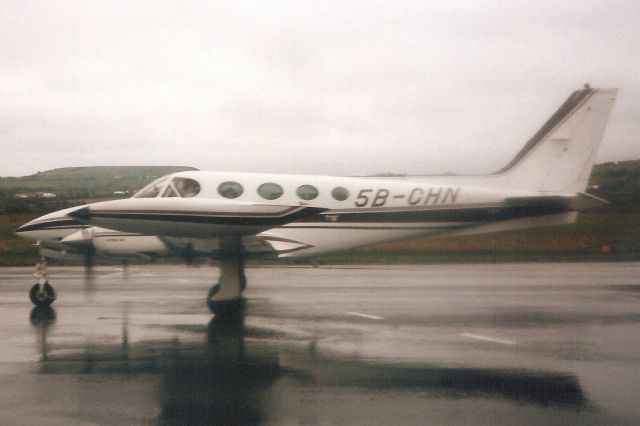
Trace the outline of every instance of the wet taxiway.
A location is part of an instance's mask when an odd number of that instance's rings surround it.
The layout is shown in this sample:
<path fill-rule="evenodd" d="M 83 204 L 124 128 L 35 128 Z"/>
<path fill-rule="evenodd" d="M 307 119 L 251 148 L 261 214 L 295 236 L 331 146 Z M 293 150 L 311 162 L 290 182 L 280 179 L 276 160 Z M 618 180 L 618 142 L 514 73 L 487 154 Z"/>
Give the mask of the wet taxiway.
<path fill-rule="evenodd" d="M 100 267 L 87 279 L 82 268 L 51 268 L 51 280 L 59 293 L 53 309 L 32 309 L 27 294 L 31 281 L 31 268 L 0 268 L 0 424 L 427 424 L 637 424 L 640 418 L 640 263 L 604 264 L 461 265 L 315 268 L 248 268 L 247 315 L 243 325 L 220 324 L 211 319 L 203 300 L 217 274 L 211 267 L 138 266 L 127 269 Z"/>

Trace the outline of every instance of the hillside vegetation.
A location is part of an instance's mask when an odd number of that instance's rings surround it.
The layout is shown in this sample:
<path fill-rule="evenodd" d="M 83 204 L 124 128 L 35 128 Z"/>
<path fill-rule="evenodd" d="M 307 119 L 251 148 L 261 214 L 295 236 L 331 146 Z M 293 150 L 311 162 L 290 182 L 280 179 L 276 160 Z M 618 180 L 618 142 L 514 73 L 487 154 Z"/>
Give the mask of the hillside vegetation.
<path fill-rule="evenodd" d="M 81 167 L 61 168 L 38 173 L 24 177 L 8 177 L 0 178 L 0 209 L 9 212 L 44 212 L 53 211 L 70 206 L 80 204 L 83 200 L 104 199 L 110 199 L 129 196 L 156 178 L 170 173 L 197 169 L 190 167 L 168 166 L 104 166 L 100 167 Z M 42 193 L 55 194 L 55 198 L 43 199 Z M 26 198 L 17 198 L 20 194 Z"/>
<path fill-rule="evenodd" d="M 590 192 L 610 202 L 610 207 L 616 210 L 633 210 L 640 211 L 640 160 L 613 163 L 606 163 L 595 166 L 591 177 L 590 184 L 593 187 Z"/>

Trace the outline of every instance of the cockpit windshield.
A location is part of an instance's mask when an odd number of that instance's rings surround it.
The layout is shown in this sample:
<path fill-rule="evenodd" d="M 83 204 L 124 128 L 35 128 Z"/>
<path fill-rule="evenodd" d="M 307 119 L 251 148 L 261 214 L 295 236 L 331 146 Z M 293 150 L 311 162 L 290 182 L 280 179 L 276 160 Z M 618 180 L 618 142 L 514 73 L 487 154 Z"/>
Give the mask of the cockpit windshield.
<path fill-rule="evenodd" d="M 200 192 L 201 188 L 200 184 L 193 179 L 180 177 L 173 177 L 169 182 L 167 178 L 161 178 L 148 185 L 133 196 L 136 198 L 154 198 L 159 196 L 164 197 L 177 197 L 190 198 L 195 196 Z"/>
<path fill-rule="evenodd" d="M 156 180 L 151 183 L 136 193 L 133 197 L 136 198 L 153 198 L 157 197 L 164 185 L 168 178 L 164 177 Z"/>

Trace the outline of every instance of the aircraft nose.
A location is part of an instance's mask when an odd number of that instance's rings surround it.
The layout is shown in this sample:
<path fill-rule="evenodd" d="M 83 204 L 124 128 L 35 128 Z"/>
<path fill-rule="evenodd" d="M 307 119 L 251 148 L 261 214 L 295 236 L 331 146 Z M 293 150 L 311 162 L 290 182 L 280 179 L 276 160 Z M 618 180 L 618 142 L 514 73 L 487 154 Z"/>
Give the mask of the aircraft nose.
<path fill-rule="evenodd" d="M 32 222 L 28 222 L 18 227 L 14 232 L 17 234 L 27 232 L 30 230 Z"/>
<path fill-rule="evenodd" d="M 29 240 L 37 240 L 37 239 L 34 232 L 35 230 L 33 222 L 34 221 L 30 221 L 17 228 L 14 232 L 16 235 L 22 238 Z"/>
<path fill-rule="evenodd" d="M 17 228 L 14 233 L 22 238 L 35 241 L 54 240 L 58 241 L 69 234 L 79 230 L 80 223 L 66 216 L 68 212 L 78 208 L 69 208 L 46 214 L 30 221 Z"/>

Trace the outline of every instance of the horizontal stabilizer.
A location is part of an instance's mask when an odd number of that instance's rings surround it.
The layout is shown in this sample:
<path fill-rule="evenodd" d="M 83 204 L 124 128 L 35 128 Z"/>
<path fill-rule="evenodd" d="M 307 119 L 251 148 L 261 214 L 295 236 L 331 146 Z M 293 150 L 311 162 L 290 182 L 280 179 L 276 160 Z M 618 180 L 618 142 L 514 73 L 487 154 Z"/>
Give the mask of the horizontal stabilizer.
<path fill-rule="evenodd" d="M 510 206 L 525 207 L 529 206 L 534 207 L 557 207 L 562 210 L 577 211 L 593 208 L 608 204 L 607 200 L 585 193 L 580 193 L 573 196 L 544 196 L 512 197 L 506 199 L 505 202 Z"/>

